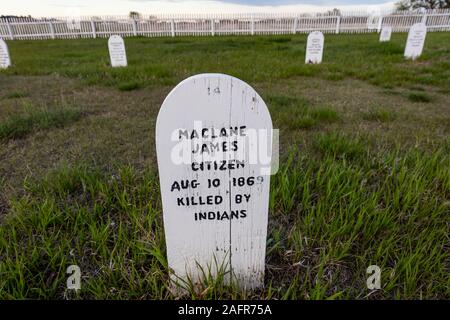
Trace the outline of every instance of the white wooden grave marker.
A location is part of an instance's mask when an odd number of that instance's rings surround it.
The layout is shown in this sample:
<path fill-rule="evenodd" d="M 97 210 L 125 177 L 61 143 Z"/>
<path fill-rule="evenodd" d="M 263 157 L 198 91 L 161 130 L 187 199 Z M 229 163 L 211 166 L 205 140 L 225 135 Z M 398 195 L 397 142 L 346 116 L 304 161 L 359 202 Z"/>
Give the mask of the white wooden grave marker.
<path fill-rule="evenodd" d="M 380 33 L 380 36 L 379 41 L 382 42 L 386 42 L 390 41 L 392 32 L 392 27 L 388 26 L 384 26 L 386 27 L 383 27 Z"/>
<path fill-rule="evenodd" d="M 305 61 L 306 64 L 319 64 L 322 62 L 324 43 L 324 36 L 322 32 L 318 31 L 314 31 L 309 34 L 307 40 L 306 54 Z"/>
<path fill-rule="evenodd" d="M 417 23 L 412 26 L 409 31 L 405 50 L 404 55 L 406 58 L 414 60 L 422 54 L 423 49 L 426 35 L 427 31 L 426 25 L 423 23 Z"/>
<path fill-rule="evenodd" d="M 126 67 L 127 65 L 127 60 L 125 46 L 124 41 L 122 37 L 118 35 L 113 35 L 109 38 L 108 43 L 108 45 L 111 63 L 112 68 L 113 67 Z"/>
<path fill-rule="evenodd" d="M 3 39 L 0 39 L 0 69 L 8 68 L 11 64 L 11 62 L 8 47 L 6 43 Z"/>
<path fill-rule="evenodd" d="M 202 272 L 217 275 L 218 271 L 226 271 L 225 282 L 235 281 L 242 289 L 251 289 L 263 286 L 268 212 L 272 139 L 272 124 L 269 112 L 262 98 L 246 83 L 231 76 L 220 74 L 200 74 L 184 80 L 173 89 L 162 104 L 156 123 L 156 143 L 168 261 L 171 270 L 172 288 L 175 283 L 183 287 L 183 280 L 191 279 L 195 284 L 202 280 Z M 255 147 L 260 151 L 267 147 L 268 162 L 254 161 Z"/>

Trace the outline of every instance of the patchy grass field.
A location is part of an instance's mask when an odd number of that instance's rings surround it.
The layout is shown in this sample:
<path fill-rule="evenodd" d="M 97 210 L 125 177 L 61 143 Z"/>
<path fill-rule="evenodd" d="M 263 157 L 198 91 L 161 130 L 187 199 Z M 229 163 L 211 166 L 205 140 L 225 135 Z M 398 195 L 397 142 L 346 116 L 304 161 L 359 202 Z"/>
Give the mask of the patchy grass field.
<path fill-rule="evenodd" d="M 322 65 L 304 65 L 305 35 L 253 37 L 175 38 L 126 38 L 129 68 L 113 69 L 108 67 L 107 39 L 85 40 L 20 41 L 8 42 L 14 67 L 0 72 L 0 298 L 43 298 L 170 299 L 160 197 L 155 154 L 154 131 L 157 112 L 165 96 L 177 82 L 193 74 L 205 72 L 227 73 L 245 80 L 261 94 L 269 106 L 275 126 L 281 130 L 281 169 L 272 180 L 270 205 L 265 290 L 246 294 L 224 285 L 220 280 L 205 279 L 204 290 L 190 292 L 192 298 L 329 299 L 450 299 L 450 253 L 449 228 L 450 204 L 450 33 L 428 33 L 423 57 L 413 62 L 402 59 L 407 34 L 394 34 L 390 43 L 378 43 L 378 35 L 326 35 L 324 61 Z M 73 263 L 79 265 L 82 273 L 82 290 L 76 294 L 66 290 L 66 268 Z M 382 290 L 371 291 L 366 288 L 367 266 L 380 265 Z"/>

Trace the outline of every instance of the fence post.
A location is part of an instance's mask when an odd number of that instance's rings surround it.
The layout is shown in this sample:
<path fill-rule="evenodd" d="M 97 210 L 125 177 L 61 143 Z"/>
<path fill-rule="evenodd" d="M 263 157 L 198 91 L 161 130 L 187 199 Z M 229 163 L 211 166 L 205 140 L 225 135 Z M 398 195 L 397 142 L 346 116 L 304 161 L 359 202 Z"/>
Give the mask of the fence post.
<path fill-rule="evenodd" d="M 173 18 L 171 21 L 171 33 L 172 37 L 175 37 L 175 23 Z"/>
<path fill-rule="evenodd" d="M 137 36 L 137 20 L 133 18 L 132 21 L 133 35 L 136 36 Z"/>
<path fill-rule="evenodd" d="M 422 17 L 422 24 L 423 22 L 426 26 L 427 20 L 427 13 L 425 12 Z"/>
<path fill-rule="evenodd" d="M 377 28 L 378 33 L 380 33 L 382 28 L 382 25 L 383 17 L 384 16 L 380 15 Z"/>
<path fill-rule="evenodd" d="M 13 31 L 8 19 L 6 19 L 6 23 L 10 39 L 10 40 L 14 40 L 14 36 Z"/>
<path fill-rule="evenodd" d="M 255 23 L 254 14 L 252 14 L 251 17 L 251 35 L 254 35 L 255 33 Z"/>
<path fill-rule="evenodd" d="M 295 17 L 294 22 L 293 30 L 293 34 L 296 34 L 298 26 L 298 17 Z"/>
<path fill-rule="evenodd" d="M 55 39 L 55 32 L 53 23 L 51 22 L 52 21 L 48 22 L 48 24 L 52 40 L 53 39 Z"/>
<path fill-rule="evenodd" d="M 95 21 L 93 20 L 91 20 L 91 23 L 92 35 L 95 40 L 96 37 L 96 32 Z"/>
<path fill-rule="evenodd" d="M 211 21 L 211 35 L 214 36 L 215 36 L 215 23 L 214 19 L 209 20 Z"/>
<path fill-rule="evenodd" d="M 335 33 L 338 34 L 340 33 L 340 24 L 341 16 L 337 16 L 336 28 Z"/>

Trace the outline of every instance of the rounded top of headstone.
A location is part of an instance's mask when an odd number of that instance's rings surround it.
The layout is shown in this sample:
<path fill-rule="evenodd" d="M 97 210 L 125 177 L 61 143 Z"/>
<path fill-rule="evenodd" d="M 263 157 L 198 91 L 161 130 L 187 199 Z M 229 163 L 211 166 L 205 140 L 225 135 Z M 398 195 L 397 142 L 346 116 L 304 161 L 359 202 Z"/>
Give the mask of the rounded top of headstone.
<path fill-rule="evenodd" d="M 316 36 L 322 36 L 323 38 L 323 33 L 320 31 L 313 31 L 309 33 L 308 37 L 310 36 L 314 36 L 318 37 Z"/>
<path fill-rule="evenodd" d="M 413 28 L 426 28 L 426 24 L 423 22 L 419 22 L 414 24 L 410 27 Z"/>
<path fill-rule="evenodd" d="M 123 38 L 119 35 L 111 35 L 108 40 L 109 42 L 116 41 L 122 41 L 123 43 Z"/>
<path fill-rule="evenodd" d="M 246 90 L 249 95 L 251 94 L 255 97 L 251 100 L 256 104 L 262 105 L 265 107 L 259 108 L 259 112 L 264 112 L 267 117 L 271 120 L 269 112 L 265 103 L 258 93 L 247 83 L 233 76 L 219 73 L 204 73 L 202 74 L 194 75 L 187 78 L 174 87 L 166 97 L 160 109 L 157 119 L 157 127 L 160 115 L 164 113 L 168 102 L 173 99 L 177 99 L 177 96 L 181 96 L 181 92 L 184 91 L 184 87 L 189 88 L 197 83 L 209 91 L 201 91 L 205 94 L 203 96 L 217 94 L 216 89 L 211 83 L 220 83 L 222 81 L 223 83 L 230 82 L 232 89 L 239 89 Z M 222 95 L 227 94 L 231 95 L 231 92 L 222 92 Z M 193 102 L 197 97 L 191 96 Z M 187 104 L 190 102 L 185 100 L 184 102 Z"/>

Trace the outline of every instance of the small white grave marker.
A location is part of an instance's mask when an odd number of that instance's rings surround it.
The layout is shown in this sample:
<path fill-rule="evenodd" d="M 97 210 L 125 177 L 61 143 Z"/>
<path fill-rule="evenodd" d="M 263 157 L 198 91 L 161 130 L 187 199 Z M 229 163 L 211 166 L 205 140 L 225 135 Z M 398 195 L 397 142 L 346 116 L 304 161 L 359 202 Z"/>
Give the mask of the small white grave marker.
<path fill-rule="evenodd" d="M 383 27 L 380 33 L 380 36 L 379 41 L 382 42 L 386 42 L 390 41 L 392 32 L 392 27 L 388 26 L 384 26 L 386 27 Z"/>
<path fill-rule="evenodd" d="M 404 55 L 406 58 L 414 60 L 422 54 L 423 49 L 426 35 L 427 31 L 426 25 L 423 23 L 417 23 L 412 26 L 409 31 L 405 50 Z"/>
<path fill-rule="evenodd" d="M 270 169 L 272 157 L 272 124 L 270 115 L 262 98 L 246 83 L 236 78 L 221 74 L 200 74 L 184 80 L 173 89 L 162 104 L 156 123 L 156 143 L 168 261 L 173 286 L 177 282 L 183 288 L 183 280 L 191 279 L 195 284 L 202 280 L 202 272 L 216 276 L 219 270 L 226 272 L 225 282 L 235 281 L 242 289 L 251 289 L 263 286 L 264 274 L 270 179 Z"/>
<path fill-rule="evenodd" d="M 112 67 L 126 67 L 127 65 L 127 60 L 125 46 L 124 41 L 122 37 L 118 35 L 113 35 L 109 38 L 108 43 L 110 58 Z"/>
<path fill-rule="evenodd" d="M 307 40 L 306 54 L 305 61 L 306 64 L 319 64 L 322 62 L 324 43 L 324 36 L 322 32 L 318 31 L 314 31 L 309 34 Z"/>
<path fill-rule="evenodd" d="M 8 47 L 6 43 L 3 39 L 0 39 L 0 69 L 9 68 L 7 67 L 11 66 L 11 62 L 9 52 Z"/>

